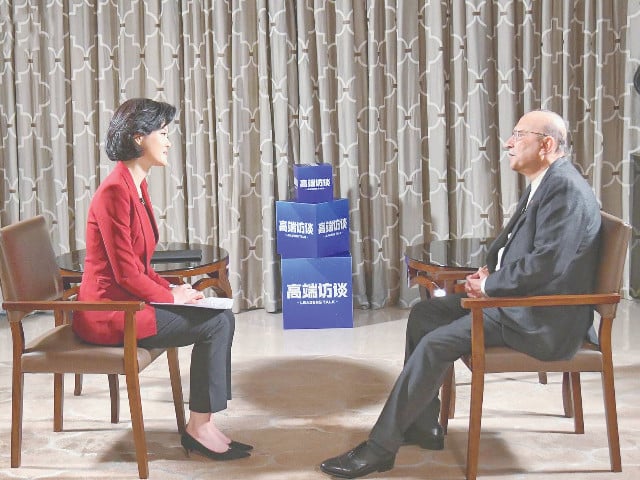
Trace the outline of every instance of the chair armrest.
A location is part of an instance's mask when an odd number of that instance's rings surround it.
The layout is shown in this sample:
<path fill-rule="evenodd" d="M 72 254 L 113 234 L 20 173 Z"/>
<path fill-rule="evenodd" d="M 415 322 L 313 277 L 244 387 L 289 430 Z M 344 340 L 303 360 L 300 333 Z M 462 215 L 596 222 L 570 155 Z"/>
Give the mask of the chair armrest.
<path fill-rule="evenodd" d="M 608 304 L 618 303 L 621 296 L 617 293 L 610 293 L 608 294 L 583 294 L 534 296 L 514 297 L 498 297 L 464 298 L 461 299 L 461 307 L 469 309 L 499 307 L 511 307 L 515 306 L 519 307 L 536 306 L 585 305 Z"/>
<path fill-rule="evenodd" d="M 124 311 L 125 322 L 124 327 L 125 370 L 131 373 L 136 372 L 138 368 L 137 359 L 137 343 L 135 314 L 145 308 L 145 302 L 139 301 L 80 301 L 54 300 L 52 301 L 6 301 L 2 304 L 4 309 L 8 311 L 15 311 L 24 313 L 36 310 L 54 311 Z M 19 348 L 21 352 L 24 347 L 24 342 Z M 15 323 L 20 320 L 14 320 Z"/>
<path fill-rule="evenodd" d="M 45 310 L 72 311 L 76 310 L 89 311 L 115 311 L 134 312 L 144 310 L 145 303 L 141 301 L 6 301 L 2 303 L 4 310 L 13 311 L 29 312 L 35 310 Z"/>
<path fill-rule="evenodd" d="M 612 304 L 620 302 L 620 296 L 617 292 L 607 294 L 583 294 L 539 296 L 462 298 L 460 303 L 463 308 L 471 309 L 472 322 L 471 329 L 471 361 L 478 371 L 484 371 L 485 359 L 484 361 L 485 351 L 482 309 L 496 307 L 518 307 L 541 306 L 580 305 Z M 605 319 L 607 323 L 610 331 L 611 319 Z"/>

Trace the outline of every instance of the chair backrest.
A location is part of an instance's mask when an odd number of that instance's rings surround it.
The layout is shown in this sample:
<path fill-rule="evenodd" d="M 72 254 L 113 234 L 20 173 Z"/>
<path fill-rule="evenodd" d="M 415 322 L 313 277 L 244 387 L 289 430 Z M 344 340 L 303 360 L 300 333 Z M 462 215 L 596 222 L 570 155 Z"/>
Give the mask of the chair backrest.
<path fill-rule="evenodd" d="M 601 241 L 595 293 L 618 293 L 621 287 L 628 246 L 631 233 L 631 227 L 620 219 L 603 211 L 601 213 L 602 217 L 601 230 Z M 601 316 L 610 317 L 614 316 L 616 312 L 617 304 L 609 305 L 597 305 L 596 310 Z"/>
<path fill-rule="evenodd" d="M 60 298 L 63 292 L 63 284 L 44 216 L 37 216 L 30 219 L 18 222 L 0 229 L 0 283 L 5 301 L 48 301 Z M 22 312 L 22 316 L 17 312 L 13 314 L 16 318 L 9 317 L 10 321 L 20 320 L 27 312 Z"/>

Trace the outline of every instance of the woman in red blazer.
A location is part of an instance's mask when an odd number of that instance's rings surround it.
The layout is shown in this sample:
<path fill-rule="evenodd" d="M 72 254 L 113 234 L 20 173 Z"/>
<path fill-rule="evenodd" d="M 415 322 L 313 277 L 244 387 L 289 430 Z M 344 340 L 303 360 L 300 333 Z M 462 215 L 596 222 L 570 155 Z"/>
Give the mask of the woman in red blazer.
<path fill-rule="evenodd" d="M 146 177 L 152 166 L 166 167 L 169 147 L 168 126 L 177 112 L 174 106 L 161 102 L 140 98 L 126 101 L 115 112 L 108 128 L 105 144 L 107 156 L 118 164 L 101 184 L 93 197 L 88 214 L 86 238 L 86 256 L 83 277 L 78 296 L 78 300 L 143 300 L 148 304 L 136 315 L 138 344 L 145 348 L 162 348 L 193 345 L 190 375 L 190 418 L 181 442 L 186 451 L 196 451 L 214 460 L 230 460 L 249 456 L 250 445 L 232 441 L 217 428 L 213 421 L 213 413 L 225 409 L 230 398 L 230 356 L 235 324 L 233 312 L 180 306 L 201 299 L 203 294 L 186 285 L 174 286 L 157 274 L 149 264 L 158 240 L 158 232 L 147 188 Z M 73 331 L 86 342 L 108 345 L 122 344 L 124 336 L 124 314 L 120 312 L 74 312 Z M 164 308 L 152 307 L 149 302 L 174 303 Z"/>

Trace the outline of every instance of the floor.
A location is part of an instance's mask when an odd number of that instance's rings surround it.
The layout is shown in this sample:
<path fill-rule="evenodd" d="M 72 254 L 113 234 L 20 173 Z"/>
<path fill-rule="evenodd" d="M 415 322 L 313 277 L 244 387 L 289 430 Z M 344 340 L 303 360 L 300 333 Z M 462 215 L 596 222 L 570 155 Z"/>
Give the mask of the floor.
<path fill-rule="evenodd" d="M 233 356 L 234 399 L 227 410 L 216 416 L 218 425 L 232 438 L 256 445 L 252 457 L 232 462 L 214 462 L 195 455 L 188 458 L 178 442 L 165 360 L 161 357 L 141 377 L 143 407 L 150 460 L 150 479 L 257 479 L 328 479 L 317 467 L 323 459 L 341 453 L 365 439 L 401 366 L 407 310 L 389 308 L 376 311 L 355 311 L 354 329 L 282 330 L 282 316 L 258 310 L 238 314 Z M 550 375 L 548 385 L 539 385 L 536 375 L 492 375 L 486 384 L 479 467 L 479 479 L 553 479 L 622 480 L 640 478 L 640 301 L 624 300 L 620 306 L 614 336 L 616 386 L 623 465 L 623 473 L 610 473 L 599 374 L 583 374 L 585 435 L 572 434 L 572 420 L 562 416 L 560 375 Z M 0 479 L 136 479 L 137 472 L 124 385 L 121 381 L 122 419 L 118 425 L 110 425 L 107 382 L 105 376 L 86 376 L 83 396 L 74 397 L 71 375 L 66 380 L 64 432 L 52 433 L 51 376 L 30 375 L 25 378 L 25 402 L 22 468 L 9 469 L 10 389 L 11 343 L 6 322 L 0 322 Z M 369 478 L 418 479 L 463 479 L 466 454 L 469 377 L 463 365 L 456 365 L 458 388 L 457 416 L 451 420 L 445 450 L 436 453 L 413 446 L 402 447 L 396 459 L 396 467 L 389 472 L 374 474 Z M 188 399 L 189 348 L 180 350 L 183 385 Z M 52 320 L 46 314 L 31 317 L 27 336 Z"/>

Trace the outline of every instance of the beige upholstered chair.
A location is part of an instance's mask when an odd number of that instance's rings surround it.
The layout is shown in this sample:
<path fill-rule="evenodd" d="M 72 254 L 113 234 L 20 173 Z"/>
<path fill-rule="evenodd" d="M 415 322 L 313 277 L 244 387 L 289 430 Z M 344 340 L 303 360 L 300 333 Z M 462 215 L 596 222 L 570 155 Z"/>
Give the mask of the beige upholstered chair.
<path fill-rule="evenodd" d="M 581 390 L 580 385 L 580 372 L 601 372 L 611 471 L 621 472 L 621 461 L 615 395 L 611 339 L 612 325 L 620 298 L 619 294 L 630 235 L 631 227 L 612 215 L 602 212 L 602 238 L 595 294 L 528 297 L 463 299 L 462 306 L 472 310 L 472 353 L 462 359 L 472 372 L 467 461 L 467 480 L 475 480 L 477 471 L 485 374 L 503 372 L 564 372 L 563 396 L 567 417 L 573 414 L 575 433 L 584 433 Z M 495 307 L 574 305 L 592 304 L 600 315 L 599 332 L 599 347 L 586 342 L 571 360 L 563 361 L 541 361 L 506 347 L 485 348 L 482 324 L 483 320 L 482 308 Z M 448 418 L 449 402 L 443 397 L 442 406 L 445 425 Z M 444 391 L 451 388 L 451 376 L 445 380 Z"/>
<path fill-rule="evenodd" d="M 125 374 L 127 387 L 133 434 L 140 478 L 148 478 L 148 459 L 141 404 L 139 373 L 165 351 L 161 349 L 149 350 L 137 347 L 135 314 L 145 306 L 142 302 L 64 301 L 62 283 L 44 217 L 39 216 L 0 229 L 0 280 L 4 299 L 3 306 L 6 311 L 12 334 L 13 350 L 11 452 L 11 467 L 19 467 L 21 463 L 22 422 L 23 414 L 23 382 L 25 373 L 54 373 L 54 431 L 61 431 L 63 427 L 63 374 L 108 374 L 110 379 Z M 69 315 L 73 310 L 108 310 L 125 312 L 125 338 L 123 347 L 100 346 L 84 343 L 75 336 L 68 321 Z M 177 349 L 166 349 L 178 429 L 181 433 L 185 427 L 184 408 Z M 55 320 L 53 328 L 42 331 L 39 337 L 26 341 L 23 326 L 27 315 L 36 310 L 53 311 Z M 112 421 L 114 416 L 112 395 Z"/>

